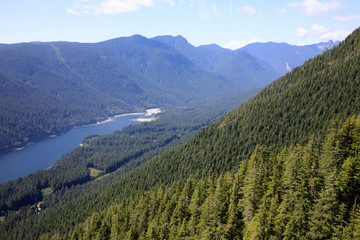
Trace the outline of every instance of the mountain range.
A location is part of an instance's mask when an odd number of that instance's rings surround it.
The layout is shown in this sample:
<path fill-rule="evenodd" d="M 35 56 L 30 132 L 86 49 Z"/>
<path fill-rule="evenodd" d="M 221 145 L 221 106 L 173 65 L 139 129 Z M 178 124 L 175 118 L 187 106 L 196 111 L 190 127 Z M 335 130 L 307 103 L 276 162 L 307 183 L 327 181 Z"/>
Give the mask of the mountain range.
<path fill-rule="evenodd" d="M 236 51 L 243 51 L 268 63 L 278 74 L 283 75 L 288 72 L 292 70 L 296 67 L 301 65 L 307 60 L 316 56 L 320 54 L 328 49 L 330 49 L 339 44 L 339 41 L 335 42 L 331 41 L 316 44 L 299 46 L 282 43 L 269 42 L 265 43 L 254 43 L 244 46 Z"/>
<path fill-rule="evenodd" d="M 149 39 L 138 34 L 97 43 L 52 42 L 41 42 L 10 44 L 0 44 L 0 82 L 1 86 L 0 121 L 0 152 L 25 145 L 30 142 L 61 133 L 75 126 L 96 122 L 112 115 L 137 111 L 147 108 L 203 100 L 232 95 L 243 91 L 265 86 L 285 72 L 276 65 L 284 65 L 283 59 L 287 59 L 292 68 L 325 49 L 324 44 L 300 47 L 281 44 L 274 48 L 272 43 L 262 44 L 259 51 L 252 50 L 255 45 L 234 51 L 215 45 L 193 46 L 182 37 L 162 36 Z M 273 61 L 272 55 L 279 55 L 279 60 Z M 297 59 L 294 50 L 303 57 Z"/>
<path fill-rule="evenodd" d="M 133 140 L 132 136 L 149 128 L 158 129 L 155 135 L 165 129 L 165 124 L 156 122 L 146 125 L 141 125 L 104 137 L 91 137 L 84 140 L 88 148 L 79 148 L 65 156 L 57 165 L 63 164 L 65 175 L 59 174 L 59 178 L 47 179 L 46 171 L 36 176 L 32 189 L 26 187 L 27 181 L 20 180 L 1 186 L 3 205 L 11 208 L 10 204 L 22 204 L 5 194 L 19 188 L 18 195 L 27 190 L 27 201 L 34 193 L 42 202 L 22 207 L 18 212 L 9 210 L 0 226 L 2 237 L 7 239 L 30 238 L 53 239 L 360 239 L 360 206 L 358 202 L 360 195 L 360 121 L 358 116 L 360 109 L 360 56 L 360 28 L 332 49 L 317 56 L 271 83 L 248 101 L 207 127 L 201 127 L 197 133 L 182 145 L 145 158 L 147 152 L 133 153 L 137 148 L 159 144 L 150 134 L 140 141 L 135 149 L 130 146 L 129 157 L 126 152 L 112 154 L 120 147 L 127 148 Z M 85 184 L 63 185 L 62 178 L 76 177 L 80 172 L 66 170 L 66 161 L 75 165 L 81 156 L 81 174 L 93 179 Z M 122 154 L 126 155 L 124 169 L 104 175 L 95 175 L 94 170 L 104 173 L 108 170 L 103 164 L 117 159 Z M 168 120 L 165 135 L 170 132 L 170 137 L 159 145 L 175 139 L 192 128 L 183 122 L 181 132 L 171 132 L 178 129 Z M 42 203 L 45 210 L 37 210 Z M 157 152 L 156 146 L 151 153 Z"/>

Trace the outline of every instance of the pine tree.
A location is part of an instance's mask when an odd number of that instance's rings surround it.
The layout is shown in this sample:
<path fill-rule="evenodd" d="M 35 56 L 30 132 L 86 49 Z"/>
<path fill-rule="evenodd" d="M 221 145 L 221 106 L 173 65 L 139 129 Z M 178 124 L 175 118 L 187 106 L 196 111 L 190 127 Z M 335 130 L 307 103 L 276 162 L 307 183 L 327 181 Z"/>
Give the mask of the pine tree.
<path fill-rule="evenodd" d="M 344 157 L 348 155 L 348 137 L 342 137 L 339 135 L 339 131 L 337 127 L 333 127 L 330 131 L 326 138 L 320 158 L 320 173 L 323 178 L 323 186 L 318 199 L 316 199 L 314 207 L 310 214 L 310 229 L 308 236 L 314 239 L 330 238 L 334 232 L 335 223 L 341 221 L 339 218 L 339 214 L 341 203 L 338 201 L 339 197 L 339 193 L 336 184 L 341 165 L 344 160 Z M 346 127 L 345 136 L 351 131 Z"/>
<path fill-rule="evenodd" d="M 242 210 L 238 207 L 240 198 L 242 197 L 241 190 L 241 189 L 243 182 L 243 177 L 244 176 L 239 173 L 245 171 L 240 169 L 239 172 L 235 174 L 232 187 L 231 189 L 231 193 L 229 201 L 228 212 L 228 216 L 227 223 L 225 227 L 223 237 L 224 235 L 224 239 L 235 239 L 233 240 L 239 239 L 237 240 L 242 239 L 242 236 L 244 228 L 244 224 L 242 214 Z"/>
<path fill-rule="evenodd" d="M 273 167 L 272 172 L 266 184 L 266 192 L 263 196 L 261 203 L 257 212 L 254 218 L 254 221 L 257 222 L 255 230 L 251 235 L 256 238 L 263 239 L 269 239 L 275 236 L 275 223 L 277 212 L 280 202 L 281 186 L 282 166 L 283 162 L 279 160 L 278 157 L 272 156 L 270 161 Z"/>
<path fill-rule="evenodd" d="M 203 180 L 200 180 L 196 186 L 192 195 L 189 206 L 190 216 L 191 214 L 189 221 L 189 234 L 193 236 L 197 234 L 198 232 L 198 226 L 200 218 L 201 212 L 200 207 L 202 203 L 201 198 L 201 192 L 204 192 L 204 189 L 202 188 L 203 182 Z"/>
<path fill-rule="evenodd" d="M 172 214 L 170 221 L 170 225 L 176 229 L 182 222 L 185 218 L 186 222 L 189 219 L 190 215 L 189 211 L 190 197 L 192 193 L 192 180 L 188 180 L 183 187 L 178 199 L 176 203 L 176 206 Z"/>
<path fill-rule="evenodd" d="M 249 161 L 247 174 L 244 181 L 244 185 L 243 190 L 244 198 L 242 204 L 244 211 L 244 217 L 246 223 L 250 222 L 254 216 L 256 211 L 265 192 L 266 183 L 271 167 L 267 164 L 269 164 L 269 152 L 267 148 L 263 146 L 257 146 Z"/>

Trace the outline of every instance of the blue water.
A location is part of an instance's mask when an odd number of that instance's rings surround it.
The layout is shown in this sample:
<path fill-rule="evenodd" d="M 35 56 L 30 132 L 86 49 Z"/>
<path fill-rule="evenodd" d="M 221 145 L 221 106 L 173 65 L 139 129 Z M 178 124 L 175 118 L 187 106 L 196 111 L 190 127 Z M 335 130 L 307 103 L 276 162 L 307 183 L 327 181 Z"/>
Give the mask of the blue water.
<path fill-rule="evenodd" d="M 77 127 L 61 135 L 38 142 L 21 150 L 17 150 L 4 154 L 0 155 L 0 183 L 18 178 L 34 172 L 40 169 L 46 169 L 52 166 L 54 162 L 64 154 L 79 146 L 84 138 L 85 137 L 91 134 L 99 134 L 97 135 L 109 134 L 126 126 L 138 123 L 130 120 L 140 117 L 142 115 L 129 115 L 112 118 L 113 121 L 105 122 L 100 124 Z"/>

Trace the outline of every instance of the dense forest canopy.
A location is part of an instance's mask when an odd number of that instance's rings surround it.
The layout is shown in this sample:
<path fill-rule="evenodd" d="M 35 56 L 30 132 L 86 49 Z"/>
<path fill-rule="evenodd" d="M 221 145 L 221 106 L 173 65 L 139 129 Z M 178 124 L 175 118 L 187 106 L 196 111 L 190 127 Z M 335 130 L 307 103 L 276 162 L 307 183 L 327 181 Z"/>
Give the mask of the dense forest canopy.
<path fill-rule="evenodd" d="M 359 159 L 360 121 L 356 114 L 360 113 L 360 55 L 360 29 L 356 29 L 348 38 L 333 49 L 308 61 L 271 84 L 250 100 L 211 125 L 202 129 L 182 145 L 160 154 L 156 146 L 146 160 L 130 160 L 128 164 L 142 162 L 139 166 L 132 167 L 88 183 L 61 187 L 53 194 L 50 189 L 43 189 L 42 195 L 48 198 L 48 207 L 38 213 L 35 205 L 21 208 L 18 212 L 8 211 L 0 228 L 3 238 L 82 239 L 265 239 L 358 239 L 360 226 L 358 198 L 360 193 Z M 97 157 L 97 151 L 92 152 L 94 158 L 107 159 L 119 145 L 111 141 Z M 102 171 L 91 170 L 92 175 L 99 176 L 107 171 L 105 166 L 92 164 L 86 167 Z M 88 137 L 84 143 L 102 148 L 101 138 Z M 174 130 L 169 124 L 163 133 L 167 134 Z M 103 138 L 105 141 L 115 137 L 116 133 Z M 85 155 L 73 153 L 76 159 Z M 150 136 L 149 147 L 155 142 Z"/>
<path fill-rule="evenodd" d="M 110 206 L 118 198 L 107 197 L 101 192 L 122 176 L 145 163 L 161 153 L 179 145 L 200 129 L 212 123 L 224 114 L 248 99 L 259 90 L 254 90 L 228 98 L 223 98 L 208 102 L 187 104 L 188 105 L 162 109 L 162 113 L 158 117 L 157 121 L 149 123 L 130 126 L 109 135 L 100 136 L 96 135 L 90 135 L 83 140 L 83 147 L 79 147 L 60 158 L 49 170 L 42 170 L 10 182 L 0 185 L 0 208 L 2 219 L 5 215 L 5 221 L 0 232 L 7 238 L 14 239 L 22 238 L 24 234 L 32 239 L 39 235 L 52 229 L 67 229 L 72 226 L 72 221 L 77 222 L 90 215 L 92 211 L 101 209 Z M 36 217 L 38 203 L 42 209 L 41 214 Z M 59 226 L 58 221 L 64 223 Z M 21 221 L 27 219 L 26 223 Z"/>
<path fill-rule="evenodd" d="M 317 139 L 311 139 L 306 146 L 294 145 L 283 149 L 278 153 L 271 151 L 265 146 L 257 146 L 250 158 L 242 162 L 240 169 L 236 173 L 226 172 L 217 177 L 190 178 L 148 191 L 142 192 L 102 212 L 96 212 L 83 223 L 76 226 L 67 235 L 59 236 L 43 235 L 40 239 L 237 239 L 360 239 L 360 205 L 358 201 L 360 194 L 360 117 L 353 116 L 345 121 L 341 128 L 335 126 L 329 130 L 325 140 L 321 142 Z"/>
<path fill-rule="evenodd" d="M 228 114 L 219 121 L 204 129 L 182 146 L 164 154 L 130 173 L 110 188 L 112 197 L 135 188 L 134 197 L 126 198 L 118 204 L 102 212 L 96 212 L 83 224 L 78 225 L 65 235 L 42 235 L 43 239 L 53 236 L 60 239 L 74 238 L 133 239 L 359 239 L 360 209 L 358 203 L 360 191 L 360 162 L 359 158 L 360 130 L 360 118 L 352 114 L 360 111 L 358 85 L 360 81 L 359 72 L 360 28 L 336 48 L 306 63 L 272 84 L 238 109 Z M 141 193 L 138 189 L 149 190 Z"/>

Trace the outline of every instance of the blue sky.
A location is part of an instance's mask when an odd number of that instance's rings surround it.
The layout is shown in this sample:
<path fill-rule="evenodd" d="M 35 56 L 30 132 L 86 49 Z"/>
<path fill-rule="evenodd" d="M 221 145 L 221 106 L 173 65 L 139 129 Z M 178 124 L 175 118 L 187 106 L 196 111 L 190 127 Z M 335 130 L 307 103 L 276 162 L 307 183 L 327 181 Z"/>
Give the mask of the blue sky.
<path fill-rule="evenodd" d="M 60 41 L 97 42 L 118 37 L 139 34 L 149 37 L 160 35 L 182 35 L 191 43 L 196 46 L 203 44 L 215 43 L 221 46 L 235 49 L 252 42 L 285 42 L 298 45 L 314 43 L 331 40 L 343 40 L 347 35 L 360 26 L 360 0 L 254 0 L 250 1 L 240 0 L 0 0 L 0 43 L 11 43 L 35 41 Z"/>

